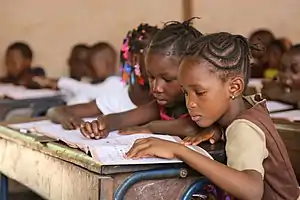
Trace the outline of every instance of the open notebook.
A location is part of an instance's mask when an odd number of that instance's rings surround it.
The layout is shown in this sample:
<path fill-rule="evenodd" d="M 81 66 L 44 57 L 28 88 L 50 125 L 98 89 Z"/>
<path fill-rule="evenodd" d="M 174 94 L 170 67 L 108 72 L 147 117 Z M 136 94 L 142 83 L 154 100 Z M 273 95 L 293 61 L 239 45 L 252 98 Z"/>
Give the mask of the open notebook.
<path fill-rule="evenodd" d="M 124 158 L 125 153 L 130 149 L 136 139 L 151 137 L 156 137 L 167 140 L 175 142 L 181 142 L 182 140 L 178 137 L 170 136 L 166 135 L 146 134 L 122 135 L 119 134 L 118 131 L 111 132 L 107 138 L 98 140 L 94 140 L 88 139 L 82 136 L 79 130 L 73 130 L 69 131 L 65 130 L 59 124 L 54 124 L 47 120 L 42 121 L 32 122 L 27 123 L 17 124 L 12 124 L 8 126 L 15 129 L 25 129 L 40 133 L 53 138 L 63 141 L 70 146 L 74 148 L 79 148 L 83 150 L 87 153 L 90 151 L 93 158 L 99 161 L 104 165 L 118 165 L 141 164 L 149 164 L 172 163 L 179 163 L 183 161 L 175 159 L 171 160 L 156 158 L 146 158 L 137 160 L 127 159 Z M 195 147 L 190 146 L 190 148 L 212 159 L 212 157 L 205 150 L 200 147 Z M 85 119 L 87 122 L 93 119 Z"/>

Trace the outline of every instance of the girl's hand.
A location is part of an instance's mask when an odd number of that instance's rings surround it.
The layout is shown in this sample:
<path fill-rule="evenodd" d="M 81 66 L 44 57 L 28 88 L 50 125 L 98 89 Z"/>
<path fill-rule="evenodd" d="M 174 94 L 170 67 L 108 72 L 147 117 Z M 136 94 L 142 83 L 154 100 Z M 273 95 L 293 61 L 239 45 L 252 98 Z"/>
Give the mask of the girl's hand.
<path fill-rule="evenodd" d="M 184 138 L 182 143 L 186 145 L 197 145 L 201 143 L 202 142 L 208 141 L 212 144 L 213 144 L 221 140 L 223 136 L 221 128 L 220 128 L 217 126 L 212 126 L 214 127 L 204 129 L 204 130 L 195 135 L 186 137 Z"/>
<path fill-rule="evenodd" d="M 90 139 L 98 139 L 105 138 L 108 136 L 109 132 L 108 127 L 109 127 L 107 117 L 105 116 L 100 116 L 98 119 L 91 122 L 85 122 L 80 125 L 80 130 L 83 136 Z"/>
<path fill-rule="evenodd" d="M 145 125 L 146 126 L 140 126 L 130 127 L 125 129 L 119 130 L 119 134 L 125 135 L 136 134 L 150 134 L 152 133 L 149 128 Z"/>
<path fill-rule="evenodd" d="M 79 129 L 81 124 L 85 122 L 81 119 L 80 118 L 69 115 L 66 115 L 66 117 L 65 115 L 61 121 L 61 124 L 64 129 L 68 130 L 72 130 Z"/>
<path fill-rule="evenodd" d="M 149 157 L 158 157 L 168 159 L 172 159 L 176 158 L 176 153 L 183 145 L 165 140 L 151 137 L 148 138 L 136 140 L 130 150 L 126 153 L 126 157 L 129 158 L 133 159 L 137 159 Z"/>

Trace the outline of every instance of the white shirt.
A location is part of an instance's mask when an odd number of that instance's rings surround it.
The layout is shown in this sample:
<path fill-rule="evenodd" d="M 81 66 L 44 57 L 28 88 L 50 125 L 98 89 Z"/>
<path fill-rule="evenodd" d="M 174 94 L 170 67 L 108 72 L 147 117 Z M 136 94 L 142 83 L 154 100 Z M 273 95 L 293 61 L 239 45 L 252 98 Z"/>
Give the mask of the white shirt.
<path fill-rule="evenodd" d="M 99 96 L 96 100 L 97 107 L 98 107 L 101 112 L 105 115 L 113 113 L 123 112 L 134 109 L 137 107 L 131 100 L 128 92 L 129 86 L 125 85 L 123 85 L 123 87 L 114 88 L 109 91 L 103 95 Z"/>
<path fill-rule="evenodd" d="M 111 90 L 122 88 L 124 87 L 124 85 L 121 81 L 121 78 L 117 76 L 110 76 L 112 77 L 108 77 L 105 81 L 98 84 L 94 84 L 86 83 L 69 78 L 65 77 L 59 79 L 58 82 L 58 87 L 63 95 L 65 96 L 65 99 L 68 105 L 71 105 L 83 103 L 87 103 L 91 101 L 96 99 L 97 97 L 101 96 Z"/>

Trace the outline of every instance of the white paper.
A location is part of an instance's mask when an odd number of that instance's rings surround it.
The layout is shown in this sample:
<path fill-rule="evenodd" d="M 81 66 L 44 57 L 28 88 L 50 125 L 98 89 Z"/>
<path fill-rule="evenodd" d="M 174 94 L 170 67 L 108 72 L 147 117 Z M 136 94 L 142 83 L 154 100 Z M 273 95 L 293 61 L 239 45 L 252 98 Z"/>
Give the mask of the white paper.
<path fill-rule="evenodd" d="M 300 121 L 300 110 L 293 110 L 289 111 L 281 112 L 271 114 L 270 116 L 273 118 L 288 119 L 286 120 L 293 121 Z"/>
<path fill-rule="evenodd" d="M 16 89 L 8 91 L 7 91 L 5 95 L 10 98 L 18 100 L 25 99 L 43 98 L 48 97 L 58 96 L 60 93 L 57 91 L 45 89 L 39 89 L 35 90 L 27 89 Z"/>
<path fill-rule="evenodd" d="M 183 161 L 176 159 L 172 159 L 152 158 L 130 159 L 125 158 L 126 151 L 127 152 L 128 152 L 132 145 L 127 145 L 123 144 L 125 145 L 120 145 L 98 146 L 91 149 L 92 156 L 99 161 L 103 165 L 128 165 L 135 164 L 133 165 L 150 164 L 155 164 L 176 163 L 180 163 Z M 187 146 L 191 149 L 211 159 L 213 159 L 205 150 L 200 147 L 196 146 Z M 164 136 L 160 135 L 156 135 L 153 137 L 159 137 L 159 138 L 171 141 L 176 142 L 176 140 L 172 138 L 174 137 L 164 135 Z"/>
<path fill-rule="evenodd" d="M 270 112 L 275 112 L 280 111 L 293 109 L 293 106 L 288 104 L 280 103 L 282 102 L 272 101 L 267 101 L 266 104 L 269 111 Z"/>

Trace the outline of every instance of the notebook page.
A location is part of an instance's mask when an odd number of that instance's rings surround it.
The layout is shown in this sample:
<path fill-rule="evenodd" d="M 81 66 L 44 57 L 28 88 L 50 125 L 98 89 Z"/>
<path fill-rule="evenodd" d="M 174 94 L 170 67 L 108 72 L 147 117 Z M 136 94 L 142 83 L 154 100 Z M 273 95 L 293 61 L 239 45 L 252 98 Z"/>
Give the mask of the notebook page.
<path fill-rule="evenodd" d="M 113 145 L 109 146 L 99 146 L 92 149 L 91 150 L 92 156 L 97 160 L 103 165 L 128 165 L 135 164 L 133 165 L 142 164 L 157 164 L 176 163 L 181 163 L 182 161 L 177 159 L 173 159 L 151 158 L 144 158 L 135 160 L 133 159 L 126 159 L 124 156 L 126 152 L 130 149 L 132 145 Z M 213 159 L 205 150 L 200 147 L 187 146 L 190 148 L 211 159 Z"/>
<path fill-rule="evenodd" d="M 266 104 L 269 111 L 270 112 L 274 112 L 286 110 L 293 109 L 293 106 L 288 104 L 280 103 L 282 102 L 272 101 L 267 101 Z"/>
<path fill-rule="evenodd" d="M 290 111 L 280 112 L 269 115 L 273 118 L 277 118 L 286 119 L 290 121 L 300 121 L 300 110 L 292 110 Z"/>

